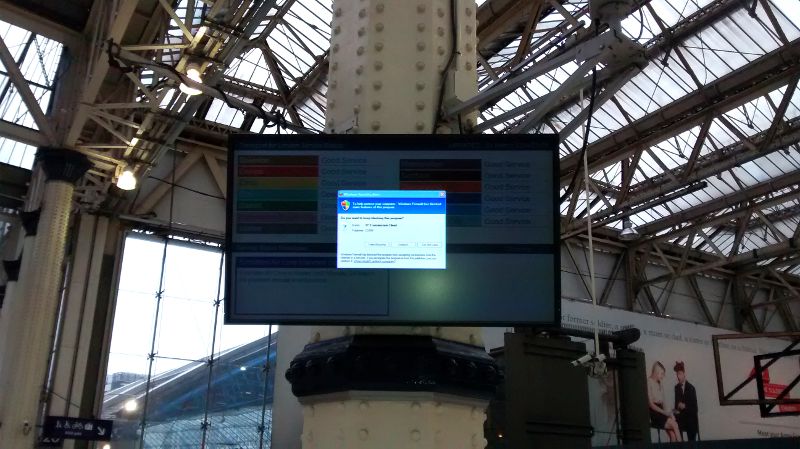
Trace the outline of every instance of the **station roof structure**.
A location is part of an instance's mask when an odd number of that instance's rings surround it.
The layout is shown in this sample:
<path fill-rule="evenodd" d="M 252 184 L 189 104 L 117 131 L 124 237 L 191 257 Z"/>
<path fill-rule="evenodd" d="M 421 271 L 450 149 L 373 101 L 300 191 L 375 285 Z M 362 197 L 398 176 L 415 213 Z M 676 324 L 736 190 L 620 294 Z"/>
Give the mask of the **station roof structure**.
<path fill-rule="evenodd" d="M 795 0 L 632 0 L 620 31 L 641 50 L 636 59 L 620 66 L 598 64 L 594 78 L 587 72 L 580 87 L 557 99 L 545 112 L 538 108 L 582 66 L 562 56 L 608 29 L 592 22 L 588 0 L 478 0 L 478 83 L 483 97 L 473 105 L 479 116 L 476 131 L 487 133 L 550 132 L 560 133 L 562 236 L 568 245 L 586 241 L 589 215 L 596 240 L 622 254 L 614 270 L 626 264 L 658 263 L 669 269 L 666 275 L 648 279 L 629 266 L 629 282 L 640 288 L 699 275 L 728 277 L 778 286 L 786 294 L 772 301 L 794 331 L 798 327 L 787 304 L 800 301 L 800 94 L 800 8 Z M 316 133 L 323 131 L 332 2 L 317 0 L 157 0 L 115 1 L 67 0 L 1 0 L 0 37 L 0 162 L 30 168 L 36 147 L 57 142 L 88 154 L 95 165 L 79 190 L 79 203 L 87 209 L 113 209 L 126 200 L 113 192 L 112 183 L 122 167 L 133 166 L 143 175 L 172 147 L 193 159 L 224 160 L 226 135 L 236 132 L 271 133 L 277 132 Z M 186 70 L 192 63 L 204 67 L 203 86 L 187 81 Z M 630 241 L 619 238 L 623 227 L 637 230 L 638 238 Z M 179 89 L 181 82 L 202 90 L 200 95 L 188 96 Z M 586 114 L 586 105 L 595 97 L 593 112 Z"/>

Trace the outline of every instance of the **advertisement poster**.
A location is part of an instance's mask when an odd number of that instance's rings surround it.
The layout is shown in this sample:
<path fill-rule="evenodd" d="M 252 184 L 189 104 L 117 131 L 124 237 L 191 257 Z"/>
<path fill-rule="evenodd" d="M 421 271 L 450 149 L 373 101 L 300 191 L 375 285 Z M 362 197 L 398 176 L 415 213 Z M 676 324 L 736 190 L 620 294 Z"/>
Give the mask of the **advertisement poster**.
<path fill-rule="evenodd" d="M 591 304 L 572 301 L 562 301 L 562 325 L 583 328 L 594 326 L 596 321 L 601 330 L 611 331 L 630 326 L 640 329 L 642 336 L 634 346 L 645 353 L 649 404 L 642 404 L 642 412 L 651 416 L 651 438 L 653 442 L 686 441 L 691 438 L 705 440 L 800 436 L 800 416 L 761 418 L 758 406 L 720 406 L 719 402 L 711 337 L 715 334 L 730 334 L 734 332 L 695 324 L 603 307 L 594 308 Z M 722 341 L 720 354 L 724 387 L 728 392 L 745 380 L 752 371 L 754 355 L 779 351 L 787 346 L 787 341 L 760 338 Z M 593 426 L 595 430 L 594 445 L 602 447 L 616 442 L 616 428 L 613 378 L 609 376 L 605 379 L 590 379 L 590 396 Z M 774 397 L 800 373 L 800 358 L 788 357 L 773 364 L 764 375 L 765 391 L 768 397 Z M 731 399 L 757 399 L 755 381 L 751 383 Z M 776 406 L 776 411 L 793 411 L 797 405 Z M 790 391 L 789 397 L 800 397 L 800 388 L 796 387 Z"/>

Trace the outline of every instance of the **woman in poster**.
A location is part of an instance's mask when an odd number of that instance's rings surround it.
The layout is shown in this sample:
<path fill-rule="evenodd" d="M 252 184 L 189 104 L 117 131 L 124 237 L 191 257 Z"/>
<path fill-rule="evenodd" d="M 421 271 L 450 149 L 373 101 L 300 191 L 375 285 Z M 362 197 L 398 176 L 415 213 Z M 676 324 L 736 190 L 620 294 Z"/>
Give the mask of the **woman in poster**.
<path fill-rule="evenodd" d="M 665 400 L 664 396 L 663 381 L 666 372 L 664 366 L 661 362 L 657 361 L 652 365 L 651 374 L 648 378 L 648 392 L 649 408 L 651 427 L 665 430 L 670 442 L 682 441 L 680 430 L 674 415 L 671 411 L 667 411 L 664 407 Z"/>

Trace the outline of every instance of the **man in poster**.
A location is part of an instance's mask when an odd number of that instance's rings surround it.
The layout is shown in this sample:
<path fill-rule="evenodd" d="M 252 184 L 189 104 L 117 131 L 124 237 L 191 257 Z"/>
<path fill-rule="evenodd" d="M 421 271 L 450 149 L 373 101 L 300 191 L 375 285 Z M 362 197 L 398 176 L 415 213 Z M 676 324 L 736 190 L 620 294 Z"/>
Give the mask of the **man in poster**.
<path fill-rule="evenodd" d="M 698 410 L 696 391 L 694 386 L 686 380 L 685 366 L 683 362 L 676 362 L 674 369 L 678 382 L 675 386 L 675 416 L 681 430 L 687 432 L 688 441 L 696 441 L 697 435 L 699 431 Z"/>

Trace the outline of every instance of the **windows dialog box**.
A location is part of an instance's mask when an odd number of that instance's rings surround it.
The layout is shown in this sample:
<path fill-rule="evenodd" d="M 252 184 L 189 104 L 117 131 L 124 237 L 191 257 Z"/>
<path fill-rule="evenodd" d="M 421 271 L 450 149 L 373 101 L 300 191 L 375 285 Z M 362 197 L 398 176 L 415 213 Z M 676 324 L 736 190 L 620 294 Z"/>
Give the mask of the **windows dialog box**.
<path fill-rule="evenodd" d="M 446 269 L 446 191 L 360 190 L 339 190 L 337 200 L 337 268 L 404 269 Z"/>

